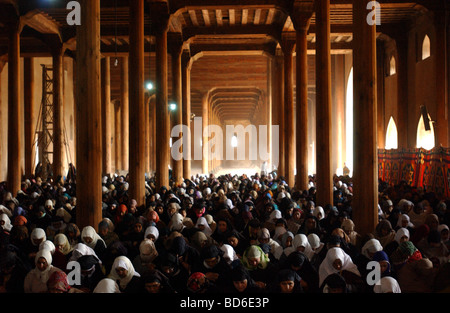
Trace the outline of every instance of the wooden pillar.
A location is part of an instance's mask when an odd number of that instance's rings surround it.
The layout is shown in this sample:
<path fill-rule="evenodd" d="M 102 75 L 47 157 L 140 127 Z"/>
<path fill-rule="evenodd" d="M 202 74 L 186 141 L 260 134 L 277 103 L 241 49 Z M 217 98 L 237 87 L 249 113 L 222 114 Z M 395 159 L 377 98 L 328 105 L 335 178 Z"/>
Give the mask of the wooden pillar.
<path fill-rule="evenodd" d="M 36 152 L 34 148 L 34 143 L 36 122 L 36 118 L 34 112 L 35 101 L 34 100 L 35 91 L 34 68 L 34 58 L 24 58 L 24 123 L 24 129 L 25 133 L 24 137 L 25 141 L 25 177 L 31 177 L 34 173 L 34 158 Z"/>
<path fill-rule="evenodd" d="M 296 163 L 295 159 L 295 120 L 293 92 L 293 53 L 295 45 L 295 41 L 287 39 L 282 42 L 282 46 L 284 57 L 284 118 L 285 128 L 284 126 L 285 134 L 285 148 L 283 151 L 285 158 L 285 169 L 284 173 L 286 182 L 289 186 L 294 186 L 295 180 L 295 176 L 294 172 Z"/>
<path fill-rule="evenodd" d="M 144 60 L 144 0 L 136 0 L 130 2 L 130 48 L 129 79 L 129 123 L 130 127 L 129 136 L 129 197 L 136 200 L 138 206 L 145 205 L 145 134 L 146 130 L 145 121 L 145 86 L 144 71 L 145 67 Z"/>
<path fill-rule="evenodd" d="M 122 171 L 129 171 L 129 56 L 122 57 L 121 70 L 121 126 L 121 133 L 122 145 L 121 149 L 122 157 L 121 155 Z"/>
<path fill-rule="evenodd" d="M 385 131 L 386 133 L 385 125 L 385 121 L 384 114 L 385 116 L 384 97 L 385 90 L 384 86 L 386 66 L 377 66 L 377 149 L 385 149 Z M 384 41 L 377 41 L 377 64 L 385 64 Z"/>
<path fill-rule="evenodd" d="M 295 147 L 296 145 L 296 165 L 297 173 L 295 179 L 295 183 L 296 189 L 301 191 L 309 189 L 308 164 L 308 149 L 309 145 L 308 126 L 308 65 L 307 42 L 307 38 L 312 12 L 309 14 L 304 14 L 304 10 L 295 12 L 294 13 L 293 21 L 296 32 L 296 112 Z"/>
<path fill-rule="evenodd" d="M 183 125 L 187 126 L 188 129 L 191 129 L 191 105 L 190 82 L 190 73 L 192 65 L 190 55 L 188 51 L 182 53 L 182 117 Z M 183 133 L 186 144 L 187 145 L 183 145 L 183 151 L 188 157 L 183 158 L 183 177 L 187 179 L 191 178 L 191 136 Z"/>
<path fill-rule="evenodd" d="M 330 43 L 330 0 L 325 0 L 321 1 L 316 1 L 316 24 L 317 28 L 316 59 L 316 125 L 316 138 L 317 142 L 316 153 L 317 166 L 316 173 L 316 186 L 317 190 L 316 197 L 316 205 L 324 206 L 328 204 L 333 204 L 333 186 L 331 166 L 331 106 L 331 66 Z"/>
<path fill-rule="evenodd" d="M 150 111 L 149 109 L 151 127 L 150 130 L 150 168 L 152 172 L 155 172 L 156 168 L 156 113 L 156 97 L 157 96 L 153 95 L 150 98 L 149 103 Z"/>
<path fill-rule="evenodd" d="M 21 102 L 20 83 L 21 79 L 20 70 L 20 29 L 18 19 L 17 23 L 13 23 L 8 26 L 9 43 L 8 64 L 8 149 L 8 172 L 7 176 L 8 190 L 13 194 L 11 195 L 16 196 L 21 187 L 21 181 L 22 175 L 21 166 L 23 157 L 21 150 L 22 143 L 21 128 Z"/>
<path fill-rule="evenodd" d="M 102 60 L 101 68 L 102 72 L 102 139 L 102 153 L 103 151 L 102 160 L 102 164 L 103 174 L 107 175 L 112 173 L 112 145 L 111 122 L 111 94 L 110 71 L 110 56 L 105 56 Z"/>
<path fill-rule="evenodd" d="M 151 152 L 150 147 L 151 127 L 150 106 L 150 95 L 147 93 L 145 93 L 145 146 L 145 172 L 148 173 L 150 172 L 150 156 Z"/>
<path fill-rule="evenodd" d="M 156 21 L 152 25 L 152 29 L 155 33 L 156 47 L 156 132 L 157 130 L 156 139 L 156 187 L 158 190 L 163 186 L 169 187 L 169 171 L 168 167 L 170 163 L 170 116 L 168 110 L 168 84 L 167 80 L 168 74 L 167 62 L 168 58 L 167 51 L 167 36 L 169 15 L 168 12 L 167 2 L 160 2 L 152 1 L 150 4 L 150 11 L 152 15 L 152 21 Z"/>
<path fill-rule="evenodd" d="M 208 174 L 208 162 L 209 164 L 208 155 L 209 157 L 208 141 L 209 137 L 207 136 L 207 132 L 206 130 L 209 124 L 208 106 L 208 96 L 209 95 L 205 94 L 202 99 L 202 173 L 204 174 Z"/>
<path fill-rule="evenodd" d="M 63 132 L 64 103 L 64 51 L 61 44 L 60 46 L 54 49 L 53 54 L 53 175 L 54 179 L 64 175 L 64 168 L 63 164 L 64 160 L 64 130 Z"/>
<path fill-rule="evenodd" d="M 276 97 L 278 121 L 279 129 L 279 158 L 277 176 L 279 177 L 285 175 L 285 160 L 284 155 L 285 151 L 285 123 L 284 100 L 284 73 L 283 58 L 278 52 L 275 57 L 276 61 L 275 74 L 275 78 L 277 83 L 276 87 L 277 91 Z"/>
<path fill-rule="evenodd" d="M 183 123 L 182 110 L 183 112 L 182 89 L 182 43 L 174 43 L 171 53 L 172 67 L 172 101 L 174 101 L 177 106 L 175 110 L 170 113 L 173 115 L 173 126 L 182 125 Z M 172 159 L 173 165 L 172 177 L 176 185 L 182 184 L 183 180 L 183 159 L 178 160 Z M 182 134 L 178 137 L 173 137 L 173 142 L 182 139 Z"/>
<path fill-rule="evenodd" d="M 398 118 L 396 122 L 397 123 L 398 137 L 398 149 L 403 149 L 408 148 L 408 86 L 408 37 L 400 35 L 395 38 L 397 48 L 397 52 L 398 58 L 396 59 L 397 69 L 397 100 Z"/>
<path fill-rule="evenodd" d="M 368 1 L 353 0 L 353 31 L 354 35 L 353 44 L 354 90 L 354 146 L 353 197 L 352 201 L 353 217 L 357 231 L 362 235 L 373 232 L 378 221 L 378 175 L 377 152 L 377 112 L 376 43 L 376 27 L 368 24 L 366 20 L 367 11 L 366 6 Z"/>
<path fill-rule="evenodd" d="M 101 59 L 100 50 L 100 0 L 80 0 L 82 12 L 81 19 L 81 25 L 77 27 L 77 51 L 76 55 L 77 73 L 76 94 L 77 122 L 76 126 L 77 136 L 76 152 L 77 156 L 77 225 L 81 228 L 90 225 L 96 229 L 102 218 L 102 192 L 101 188 L 102 160 L 101 111 L 100 80 L 101 74 L 100 63 Z"/>
<path fill-rule="evenodd" d="M 441 8 L 434 11 L 434 26 L 436 30 L 436 47 L 435 51 L 436 77 L 436 116 L 434 125 L 436 137 L 436 147 L 448 147 L 449 143 L 447 131 L 448 123 L 448 111 L 446 107 L 446 50 L 447 46 L 446 42 L 448 38 L 447 30 L 445 25 L 446 13 L 444 8 Z"/>
<path fill-rule="evenodd" d="M 121 110 L 120 101 L 116 100 L 114 103 L 114 137 L 115 159 L 115 170 L 117 174 L 122 168 L 122 152 L 121 154 L 122 146 L 122 139 L 121 114 Z"/>

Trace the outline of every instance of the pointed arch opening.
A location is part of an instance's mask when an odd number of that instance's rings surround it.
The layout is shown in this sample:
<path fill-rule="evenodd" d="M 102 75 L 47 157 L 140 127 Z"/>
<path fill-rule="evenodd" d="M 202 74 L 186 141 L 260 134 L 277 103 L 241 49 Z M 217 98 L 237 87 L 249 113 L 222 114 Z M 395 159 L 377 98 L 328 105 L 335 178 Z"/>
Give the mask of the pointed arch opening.
<path fill-rule="evenodd" d="M 424 39 L 422 43 L 422 60 L 423 60 L 431 56 L 431 44 L 430 39 L 428 35 L 425 35 Z"/>
<path fill-rule="evenodd" d="M 389 75 L 393 75 L 396 74 L 396 61 L 394 56 L 391 56 L 390 60 L 389 69 Z"/>
<path fill-rule="evenodd" d="M 386 142 L 385 149 L 398 149 L 398 133 L 397 129 L 396 124 L 392 116 L 391 115 L 388 125 L 386 133 Z"/>
<path fill-rule="evenodd" d="M 418 124 L 417 131 L 416 148 L 422 148 L 426 150 L 430 150 L 434 148 L 435 146 L 435 137 L 433 123 L 430 122 L 430 130 L 426 130 L 424 120 L 422 114 L 421 116 Z M 431 122 L 431 118 L 429 114 L 428 113 L 428 118 Z"/>

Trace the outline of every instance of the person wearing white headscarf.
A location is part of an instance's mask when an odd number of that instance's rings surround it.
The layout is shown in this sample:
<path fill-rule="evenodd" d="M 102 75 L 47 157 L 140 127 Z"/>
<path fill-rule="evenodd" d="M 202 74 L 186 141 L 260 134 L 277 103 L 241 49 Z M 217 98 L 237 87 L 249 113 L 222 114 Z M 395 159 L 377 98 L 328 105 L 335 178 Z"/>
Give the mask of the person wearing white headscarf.
<path fill-rule="evenodd" d="M 34 246 L 39 247 L 40 243 L 47 240 L 47 237 L 45 231 L 41 228 L 36 228 L 31 232 L 30 237 L 31 241 Z"/>
<path fill-rule="evenodd" d="M 83 243 L 79 243 L 74 246 L 72 254 L 68 261 L 69 262 L 73 261 L 77 261 L 80 257 L 87 255 L 91 255 L 95 257 L 99 262 L 101 264 L 102 262 L 100 258 L 97 255 L 94 250 L 85 244 Z"/>
<path fill-rule="evenodd" d="M 316 206 L 313 210 L 313 215 L 319 220 L 321 220 L 325 218 L 325 214 L 324 210 L 322 206 Z"/>
<path fill-rule="evenodd" d="M 101 258 L 107 247 L 105 242 L 92 226 L 85 226 L 82 231 L 81 234 L 81 238 L 82 242 L 94 250 L 99 257 Z"/>
<path fill-rule="evenodd" d="M 49 240 L 48 240 L 41 242 L 41 244 L 39 246 L 39 250 L 41 250 L 45 249 L 49 250 L 52 255 L 55 253 L 56 249 L 56 248 L 53 242 Z"/>
<path fill-rule="evenodd" d="M 169 225 L 169 229 L 171 232 L 176 231 L 181 233 L 184 230 L 185 226 L 183 223 L 184 217 L 179 213 L 174 213 L 171 218 Z"/>
<path fill-rule="evenodd" d="M 48 249 L 43 249 L 38 251 L 35 257 L 35 268 L 30 271 L 26 276 L 24 280 L 24 293 L 45 293 L 48 291 L 47 282 L 51 274 L 56 271 L 60 271 L 62 270 L 52 265 L 52 258 L 51 253 Z"/>
<path fill-rule="evenodd" d="M 145 239 L 140 242 L 139 248 L 139 253 L 134 259 L 132 263 L 134 267 L 137 272 L 143 275 L 147 272 L 152 271 L 155 267 L 154 261 L 158 256 L 159 254 L 157 250 L 154 242 L 150 239 Z"/>
<path fill-rule="evenodd" d="M 280 259 L 283 253 L 283 248 L 280 243 L 271 238 L 269 230 L 266 228 L 261 228 L 258 234 L 258 242 L 261 244 L 267 244 L 271 247 L 270 251 L 274 257 L 278 260 Z"/>
<path fill-rule="evenodd" d="M 55 236 L 53 241 L 57 249 L 58 250 L 65 255 L 67 255 L 73 250 L 70 244 L 66 235 L 61 233 L 62 234 L 58 234 Z"/>
<path fill-rule="evenodd" d="M 149 239 L 155 242 L 158 240 L 159 236 L 159 231 L 157 227 L 155 226 L 148 226 L 145 231 L 144 234 L 144 238 Z"/>
<path fill-rule="evenodd" d="M 135 269 L 131 261 L 125 256 L 120 256 L 115 258 L 115 259 L 108 277 L 114 280 L 119 286 L 121 292 L 126 293 L 137 293 L 142 292 L 140 282 L 141 276 Z"/>
<path fill-rule="evenodd" d="M 409 215 L 405 214 L 400 214 L 398 220 L 397 219 L 397 224 L 395 228 L 397 229 L 402 228 L 407 228 L 411 229 L 414 228 L 414 224 L 412 223 L 411 223 Z"/>
<path fill-rule="evenodd" d="M 220 246 L 220 251 L 221 249 L 224 253 L 222 257 L 226 260 L 229 265 L 230 265 L 234 262 L 233 261 L 239 260 L 239 258 L 236 253 L 233 247 L 228 244 L 224 244 Z"/>
<path fill-rule="evenodd" d="M 365 243 L 361 249 L 361 254 L 363 255 L 370 260 L 372 260 L 374 254 L 379 251 L 383 250 L 383 248 L 379 240 L 375 239 L 370 239 Z"/>
<path fill-rule="evenodd" d="M 2 213 L 0 216 L 0 226 L 5 230 L 8 232 L 10 232 L 13 226 L 10 219 L 6 213 Z"/>
<path fill-rule="evenodd" d="M 113 279 L 109 278 L 104 278 L 99 282 L 95 288 L 94 287 L 93 293 L 121 293 L 121 292 L 118 285 Z"/>
<path fill-rule="evenodd" d="M 203 216 L 198 218 L 196 223 L 195 226 L 197 228 L 201 231 L 205 233 L 207 236 L 211 236 L 213 232 L 210 227 L 210 226 L 207 221 L 205 217 L 204 218 Z"/>
<path fill-rule="evenodd" d="M 288 255 L 295 251 L 299 251 L 305 254 L 309 261 L 311 261 L 311 260 L 314 255 L 314 251 L 313 251 L 306 235 L 304 234 L 296 234 L 293 239 L 292 244 L 292 246 L 284 249 L 284 253 L 287 257 Z"/>
<path fill-rule="evenodd" d="M 397 280 L 395 278 L 388 276 L 384 276 L 386 277 L 381 278 L 379 282 L 380 283 L 375 284 L 374 288 L 373 289 L 374 293 L 401 293 L 401 289 L 399 284 Z"/>
<path fill-rule="evenodd" d="M 352 274 L 357 277 L 361 278 L 361 274 L 351 258 L 342 248 L 338 247 L 333 247 L 328 250 L 326 255 L 319 268 L 319 286 L 322 286 L 322 284 L 329 275 L 337 273 L 343 276 L 343 272 L 345 271 Z"/>

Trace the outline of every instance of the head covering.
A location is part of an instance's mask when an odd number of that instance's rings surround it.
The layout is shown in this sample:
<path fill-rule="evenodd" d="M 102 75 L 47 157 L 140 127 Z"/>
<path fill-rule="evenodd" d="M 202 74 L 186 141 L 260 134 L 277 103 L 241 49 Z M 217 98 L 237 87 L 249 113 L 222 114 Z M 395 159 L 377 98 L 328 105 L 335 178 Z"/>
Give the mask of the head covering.
<path fill-rule="evenodd" d="M 409 215 L 405 214 L 400 214 L 398 218 L 397 225 L 395 226 L 400 227 L 408 227 L 414 228 L 414 224 L 412 223 L 411 223 Z M 403 225 L 404 220 L 406 223 L 406 225 L 404 226 Z"/>
<path fill-rule="evenodd" d="M 149 235 L 153 235 L 155 237 L 155 241 L 158 240 L 159 236 L 159 231 L 157 227 L 153 226 L 148 226 L 145 231 L 144 236 L 144 238 L 148 238 Z"/>
<path fill-rule="evenodd" d="M 11 221 L 7 214 L 3 213 L 0 216 L 0 221 L 3 222 L 3 225 L 1 225 L 2 228 L 7 231 L 10 232 L 13 226 L 11 223 Z"/>
<path fill-rule="evenodd" d="M 113 279 L 109 278 L 104 278 L 99 282 L 95 288 L 94 287 L 93 293 L 121 293 L 118 285 Z"/>
<path fill-rule="evenodd" d="M 226 263 L 230 264 L 234 261 L 239 259 L 234 249 L 231 245 L 227 244 L 224 244 L 220 246 L 220 248 L 223 252 L 223 258 L 228 262 Z"/>
<path fill-rule="evenodd" d="M 329 293 L 331 288 L 333 289 L 337 289 L 338 288 L 342 289 L 344 293 L 348 292 L 347 288 L 347 284 L 345 280 L 342 276 L 337 273 L 333 273 L 329 275 L 328 275 L 321 284 L 323 284 L 323 287 L 322 292 L 325 293 Z"/>
<path fill-rule="evenodd" d="M 375 253 L 372 259 L 374 261 L 378 262 L 385 261 L 388 263 L 388 267 L 385 272 L 382 272 L 381 275 L 384 276 L 389 275 L 391 272 L 391 267 L 389 258 L 386 252 L 382 250 L 375 252 Z"/>
<path fill-rule="evenodd" d="M 179 213 L 174 213 L 171 218 L 170 224 L 171 223 L 170 227 L 170 231 L 178 231 L 178 232 L 182 231 L 185 227 L 183 223 L 183 216 Z"/>
<path fill-rule="evenodd" d="M 260 247 L 256 245 L 251 245 L 244 251 L 242 259 L 242 263 L 249 271 L 254 270 L 258 268 L 263 269 L 265 269 L 268 265 L 270 261 L 269 257 L 268 257 Z M 255 258 L 259 259 L 259 262 L 257 266 L 250 265 L 248 259 L 250 259 L 251 258 Z"/>
<path fill-rule="evenodd" d="M 371 257 L 370 254 L 371 252 L 372 254 L 377 252 L 383 250 L 383 248 L 379 240 L 373 238 L 373 239 L 368 240 L 363 246 L 361 249 L 361 253 L 366 257 L 369 259 L 372 259 L 372 255 Z"/>
<path fill-rule="evenodd" d="M 56 248 L 53 242 L 49 240 L 48 240 L 41 242 L 39 246 L 39 250 L 46 249 L 53 255 L 56 249 Z"/>
<path fill-rule="evenodd" d="M 278 283 L 285 281 L 287 281 L 300 282 L 301 278 L 294 270 L 290 269 L 281 269 L 277 274 L 277 278 L 276 278 Z"/>
<path fill-rule="evenodd" d="M 319 206 L 316 206 L 313 211 L 313 215 L 319 220 L 321 220 L 325 218 L 325 213 L 323 207 Z"/>
<path fill-rule="evenodd" d="M 191 274 L 187 282 L 187 290 L 193 293 L 200 293 L 208 288 L 209 284 L 209 282 L 205 275 L 206 274 L 204 274 L 200 272 L 196 272 L 192 274 Z"/>
<path fill-rule="evenodd" d="M 143 263 L 150 263 L 154 261 L 154 259 L 158 256 L 158 252 L 153 241 L 149 239 L 145 239 L 140 243 L 139 247 L 140 257 Z"/>
<path fill-rule="evenodd" d="M 54 242 L 55 246 L 63 246 L 58 250 L 61 252 L 65 255 L 66 255 L 73 250 L 70 244 L 66 235 L 62 233 L 58 233 L 60 234 L 55 235 L 53 242 Z"/>
<path fill-rule="evenodd" d="M 72 261 L 76 261 L 81 257 L 87 255 L 91 255 L 97 258 L 100 264 L 102 262 L 96 254 L 94 250 L 85 244 L 81 243 L 79 243 L 74 246 L 72 254 L 69 260 L 69 262 Z"/>
<path fill-rule="evenodd" d="M 396 232 L 395 239 L 396 242 L 400 244 L 400 242 L 401 238 L 405 236 L 408 237 L 408 241 L 410 237 L 410 233 L 408 229 L 401 227 L 403 228 L 399 228 Z"/>
<path fill-rule="evenodd" d="M 294 237 L 292 244 L 292 247 L 288 248 L 284 251 L 287 256 L 293 252 L 295 251 L 299 251 L 298 249 L 301 247 L 305 248 L 303 252 L 308 259 L 309 260 L 311 260 L 314 255 L 314 251 L 313 251 L 306 235 L 304 234 L 296 234 Z"/>
<path fill-rule="evenodd" d="M 376 293 L 401 293 L 401 289 L 397 280 L 392 277 L 388 276 L 387 276 L 380 279 L 379 283 L 375 285 L 373 289 L 375 294 Z"/>
<path fill-rule="evenodd" d="M 310 233 L 307 237 L 309 242 L 312 249 L 317 249 L 324 246 L 324 243 L 321 242 L 320 238 L 317 234 L 313 233 Z M 318 253 L 318 251 L 315 251 L 315 253 Z M 321 250 L 320 248 L 319 252 Z"/>
<path fill-rule="evenodd" d="M 71 288 L 70 284 L 69 286 L 68 278 L 66 273 L 62 271 L 54 271 L 50 276 L 47 282 L 48 291 L 49 290 L 55 289 L 64 293 L 69 291 Z"/>
<path fill-rule="evenodd" d="M 287 241 L 289 237 L 290 237 L 293 242 L 294 236 L 293 232 L 287 231 L 282 235 L 281 240 L 281 244 L 283 248 L 288 248 L 287 245 Z M 291 245 L 292 247 L 292 242 Z"/>
<path fill-rule="evenodd" d="M 211 236 L 212 232 L 212 231 L 205 217 L 202 216 L 198 218 L 196 223 L 195 226 L 197 229 L 199 225 L 203 225 L 204 227 L 205 228 L 201 231 L 204 232 L 207 236 Z"/>
<path fill-rule="evenodd" d="M 132 263 L 128 257 L 124 256 L 118 256 L 120 257 L 116 257 L 112 266 L 110 273 L 108 277 L 114 280 L 115 281 L 119 281 L 119 283 L 120 287 L 124 289 L 128 284 L 134 276 L 140 277 L 140 274 L 136 272 Z M 127 270 L 127 272 L 126 277 L 122 278 L 117 274 L 116 269 L 118 268 L 122 268 L 126 270 Z"/>
<path fill-rule="evenodd" d="M 32 239 L 32 244 L 36 246 L 36 243 L 35 245 L 34 240 L 37 240 L 42 239 L 40 240 L 45 241 L 46 239 L 46 235 L 45 231 L 41 228 L 36 228 L 31 232 L 30 237 L 31 241 Z"/>
<path fill-rule="evenodd" d="M 361 277 L 361 275 L 357 267 L 353 262 L 350 256 L 346 253 L 345 253 L 343 249 L 339 247 L 333 247 L 328 250 L 326 255 L 319 267 L 319 286 L 321 286 L 325 279 L 331 274 L 338 273 L 339 271 L 333 267 L 333 262 L 338 259 L 341 261 L 342 265 L 341 271 L 345 270 L 353 273 Z"/>
<path fill-rule="evenodd" d="M 42 271 L 37 268 L 37 266 L 31 271 L 38 277 L 38 278 L 41 282 L 46 284 L 48 280 L 52 267 L 53 269 L 52 262 L 52 257 L 50 251 L 46 249 L 43 249 L 38 251 L 35 257 L 35 265 L 37 265 L 39 258 L 44 258 L 47 262 L 48 266 L 43 270 Z"/>
<path fill-rule="evenodd" d="M 94 249 L 96 245 L 99 240 L 103 242 L 104 244 L 104 241 L 97 233 L 95 229 L 91 226 L 85 226 L 82 231 L 81 236 L 81 238 L 83 242 L 84 243 L 91 248 Z M 90 238 L 93 240 L 89 243 L 85 242 L 85 237 Z"/>

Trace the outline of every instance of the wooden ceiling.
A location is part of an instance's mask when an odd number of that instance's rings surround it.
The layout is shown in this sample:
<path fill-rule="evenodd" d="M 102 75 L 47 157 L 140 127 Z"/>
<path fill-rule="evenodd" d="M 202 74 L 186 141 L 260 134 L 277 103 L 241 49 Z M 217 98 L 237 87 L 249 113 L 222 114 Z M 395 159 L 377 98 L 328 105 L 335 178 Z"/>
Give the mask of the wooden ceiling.
<path fill-rule="evenodd" d="M 294 0 L 167 0 L 170 16 L 168 30 L 169 44 L 182 42 L 184 50 L 189 52 L 192 58 L 209 56 L 219 58 L 227 57 L 240 65 L 239 59 L 254 57 L 258 66 L 264 56 L 276 54 L 282 40 L 295 40 L 295 29 L 289 14 L 293 9 Z M 76 27 L 68 25 L 66 19 L 69 12 L 66 8 L 67 0 L 0 0 L 0 55 L 7 53 L 8 40 L 4 25 L 9 15 L 15 12 L 23 17 L 24 27 L 21 36 L 22 54 L 27 55 L 49 55 L 52 41 L 56 40 L 66 44 L 68 56 L 74 56 L 76 49 Z M 212 97 L 220 104 L 217 109 L 222 119 L 238 115 L 242 118 L 248 118 L 262 98 L 266 89 L 260 85 L 267 79 L 267 73 L 263 70 L 259 78 L 254 78 L 255 85 L 245 77 L 245 73 L 252 70 L 250 66 L 243 71 L 244 77 L 232 80 L 226 79 L 232 86 L 215 85 L 217 91 Z M 101 51 L 106 55 L 123 55 L 129 51 L 129 0 L 101 0 Z M 394 27 L 400 24 L 407 25 L 418 15 L 425 11 L 441 5 L 446 0 L 377 0 L 381 5 L 381 26 L 376 28 L 382 33 L 385 28 Z M 331 38 L 332 53 L 346 53 L 352 50 L 352 0 L 330 0 Z M 145 50 L 150 58 L 155 50 L 150 5 L 147 5 L 145 15 Z M 309 50 L 313 55 L 315 47 L 315 17 L 313 13 L 308 38 Z M 198 107 L 196 92 L 204 92 L 192 81 L 193 96 L 192 105 Z M 212 80 L 228 71 L 227 67 L 222 67 L 218 70 L 210 69 L 218 73 L 208 78 Z M 314 0 L 296 0 L 296 5 L 311 5 Z M 115 84 L 112 88 L 117 91 L 119 87 Z M 244 86 L 245 91 L 237 90 Z M 145 0 L 148 4 L 153 1 Z"/>

